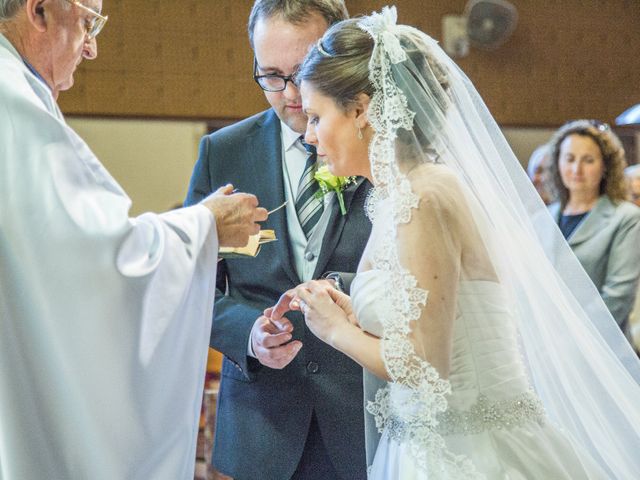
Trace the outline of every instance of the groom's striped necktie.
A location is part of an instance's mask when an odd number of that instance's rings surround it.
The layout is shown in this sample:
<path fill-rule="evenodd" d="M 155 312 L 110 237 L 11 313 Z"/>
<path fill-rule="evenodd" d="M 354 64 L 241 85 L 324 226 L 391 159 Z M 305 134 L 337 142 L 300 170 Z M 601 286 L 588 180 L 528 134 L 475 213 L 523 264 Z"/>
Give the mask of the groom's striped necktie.
<path fill-rule="evenodd" d="M 303 231 L 308 240 L 315 226 L 322 215 L 324 204 L 323 199 L 315 196 L 320 189 L 318 182 L 313 178 L 317 168 L 317 154 L 314 146 L 304 143 L 301 136 L 300 141 L 309 155 L 306 162 L 304 171 L 300 179 L 295 204 L 296 211 Z"/>

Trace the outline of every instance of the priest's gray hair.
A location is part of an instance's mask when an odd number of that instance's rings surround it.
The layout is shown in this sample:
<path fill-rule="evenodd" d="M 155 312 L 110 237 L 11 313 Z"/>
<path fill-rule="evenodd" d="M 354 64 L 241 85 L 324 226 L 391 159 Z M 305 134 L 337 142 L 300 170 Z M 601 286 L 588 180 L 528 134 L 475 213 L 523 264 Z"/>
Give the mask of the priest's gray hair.
<path fill-rule="evenodd" d="M 0 22 L 9 20 L 15 16 L 18 11 L 26 2 L 26 0 L 0 0 Z"/>

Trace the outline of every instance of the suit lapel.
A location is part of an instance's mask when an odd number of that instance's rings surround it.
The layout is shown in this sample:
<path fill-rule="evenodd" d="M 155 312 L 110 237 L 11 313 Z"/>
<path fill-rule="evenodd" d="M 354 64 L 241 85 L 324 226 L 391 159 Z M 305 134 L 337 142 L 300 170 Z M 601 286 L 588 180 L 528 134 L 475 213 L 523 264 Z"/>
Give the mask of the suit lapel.
<path fill-rule="evenodd" d="M 272 110 L 252 140 L 247 143 L 248 148 L 247 155 L 256 156 L 257 152 L 267 152 L 272 153 L 263 159 L 266 167 L 256 180 L 263 185 L 261 189 L 259 184 L 256 190 L 264 193 L 259 199 L 261 206 L 270 209 L 280 206 L 285 200 L 284 180 L 282 166 L 282 149 L 280 125 L 278 118 Z M 286 209 L 282 208 L 270 216 L 266 224 L 275 230 L 278 240 L 274 242 L 277 254 L 277 260 L 293 284 L 297 285 L 301 282 L 296 273 L 292 262 L 293 258 L 286 218 Z"/>
<path fill-rule="evenodd" d="M 567 241 L 572 247 L 581 243 L 593 237 L 596 233 L 604 228 L 608 224 L 608 219 L 615 211 L 615 207 L 607 197 L 603 194 L 600 198 L 593 209 L 577 227 Z"/>
<path fill-rule="evenodd" d="M 325 268 L 341 236 L 346 221 L 349 215 L 350 206 L 357 191 L 363 187 L 364 177 L 358 177 L 355 183 L 347 187 L 343 192 L 344 203 L 347 211 L 347 215 L 342 215 L 337 198 L 334 198 L 331 215 L 323 239 L 322 247 L 320 251 L 313 278 L 317 278 L 325 272 Z"/>

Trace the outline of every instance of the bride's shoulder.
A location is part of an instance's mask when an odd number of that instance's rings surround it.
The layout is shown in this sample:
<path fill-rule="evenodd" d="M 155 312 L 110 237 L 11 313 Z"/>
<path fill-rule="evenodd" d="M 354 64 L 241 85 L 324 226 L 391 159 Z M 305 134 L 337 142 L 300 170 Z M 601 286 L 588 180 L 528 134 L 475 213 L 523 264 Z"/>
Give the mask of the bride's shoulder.
<path fill-rule="evenodd" d="M 462 186 L 456 174 L 447 166 L 443 164 L 433 163 L 425 163 L 417 166 L 407 173 L 407 177 L 411 185 L 412 191 L 423 201 L 429 202 L 448 203 L 462 197 Z"/>

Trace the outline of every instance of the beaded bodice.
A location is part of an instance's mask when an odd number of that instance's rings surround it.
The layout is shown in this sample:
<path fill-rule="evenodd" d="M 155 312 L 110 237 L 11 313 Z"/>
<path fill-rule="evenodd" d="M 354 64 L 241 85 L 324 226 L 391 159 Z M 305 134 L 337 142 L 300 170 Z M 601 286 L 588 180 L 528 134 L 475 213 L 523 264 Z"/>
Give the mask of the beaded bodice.
<path fill-rule="evenodd" d="M 439 429 L 442 435 L 461 433 L 479 433 L 486 430 L 510 428 L 529 421 L 544 422 L 544 412 L 541 402 L 532 391 L 523 365 L 518 347 L 515 324 L 500 285 L 494 282 L 480 281 L 464 281 L 459 284 L 456 321 L 455 319 L 450 375 L 451 393 L 448 397 L 448 409 L 439 416 Z M 377 315 L 381 310 L 375 306 L 388 287 L 379 272 L 373 270 L 357 274 L 351 289 L 354 309 L 363 329 L 378 336 L 382 333 Z M 399 401 L 407 394 L 405 386 L 391 385 L 390 394 Z M 402 436 L 402 425 L 397 423 L 394 434 Z"/>

